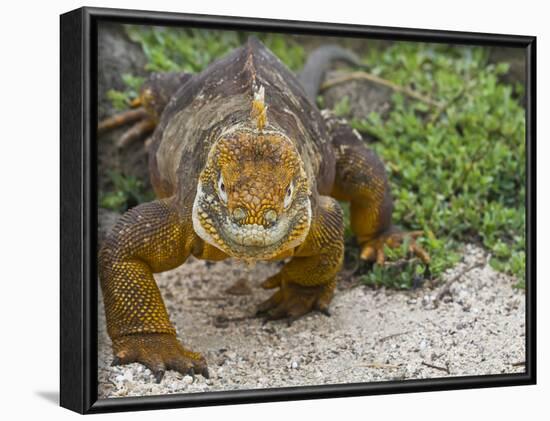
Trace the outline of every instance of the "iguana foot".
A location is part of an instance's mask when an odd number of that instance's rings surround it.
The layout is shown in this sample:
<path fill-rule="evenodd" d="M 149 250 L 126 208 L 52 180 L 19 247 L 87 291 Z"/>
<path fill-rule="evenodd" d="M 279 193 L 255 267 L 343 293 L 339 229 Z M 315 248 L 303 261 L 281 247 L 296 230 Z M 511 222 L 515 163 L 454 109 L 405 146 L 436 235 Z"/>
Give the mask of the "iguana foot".
<path fill-rule="evenodd" d="M 127 146 L 131 143 L 139 139 L 144 139 L 156 128 L 156 121 L 150 117 L 146 110 L 143 107 L 122 112 L 98 123 L 98 132 L 99 134 L 127 125 L 132 124 L 122 135 L 118 140 L 116 144 L 118 148 L 123 148 Z"/>
<path fill-rule="evenodd" d="M 135 334 L 119 337 L 113 341 L 113 350 L 115 356 L 112 365 L 120 365 L 135 362 L 141 363 L 151 370 L 157 383 L 160 383 L 167 369 L 177 371 L 185 375 L 190 375 L 201 374 L 204 378 L 209 378 L 208 369 L 204 357 L 199 353 L 193 352 L 183 347 L 174 335 L 159 333 L 148 333 L 146 334 Z"/>
<path fill-rule="evenodd" d="M 262 287 L 268 289 L 279 287 L 278 291 L 274 293 L 271 297 L 258 306 L 257 311 L 257 316 L 263 316 L 268 320 L 276 320 L 286 318 L 289 325 L 295 320 L 308 313 L 313 310 L 317 310 L 330 317 L 328 308 L 334 294 L 334 290 L 336 286 L 336 280 L 325 285 L 315 286 L 303 286 L 285 281 L 280 281 L 277 275 L 264 281 Z"/>
<path fill-rule="evenodd" d="M 135 123 L 136 121 L 140 121 L 148 117 L 147 111 L 143 108 L 139 108 L 131 109 L 117 114 L 109 117 L 99 122 L 97 130 L 99 134 L 110 131 L 129 124 Z"/>
<path fill-rule="evenodd" d="M 364 242 L 361 246 L 361 259 L 369 261 L 374 261 L 379 265 L 383 265 L 385 261 L 384 245 L 393 248 L 400 247 L 402 243 L 408 239 L 409 243 L 409 251 L 418 257 L 424 264 L 429 264 L 430 260 L 430 256 L 428 254 L 421 246 L 416 243 L 415 239 L 423 234 L 423 231 L 415 231 L 409 232 L 399 231 L 397 228 L 393 227 L 392 228 L 373 239 Z"/>

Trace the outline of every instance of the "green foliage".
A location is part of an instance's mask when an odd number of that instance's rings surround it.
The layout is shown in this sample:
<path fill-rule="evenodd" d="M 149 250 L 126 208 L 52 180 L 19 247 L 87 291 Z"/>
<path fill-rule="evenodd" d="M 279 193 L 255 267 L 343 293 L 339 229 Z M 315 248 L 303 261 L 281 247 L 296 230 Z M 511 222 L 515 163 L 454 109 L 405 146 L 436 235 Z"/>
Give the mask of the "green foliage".
<path fill-rule="evenodd" d="M 292 70 L 297 70 L 302 68 L 305 58 L 304 48 L 291 36 L 283 34 L 223 31 L 189 28 L 185 29 L 165 27 L 146 27 L 127 25 L 126 30 L 130 38 L 141 45 L 148 60 L 146 70 L 150 72 L 164 72 L 183 71 L 191 73 L 198 73 L 214 60 L 224 55 L 243 44 L 251 36 L 256 36 Z M 107 95 L 116 109 L 121 110 L 127 108 L 132 99 L 137 97 L 144 79 L 125 74 L 123 79 L 127 87 L 124 91 L 110 90 Z"/>
<path fill-rule="evenodd" d="M 109 209 L 114 210 L 119 212 L 123 212 L 136 205 L 153 199 L 153 194 L 145 189 L 143 182 L 132 176 L 127 176 L 110 170 L 108 174 L 113 186 L 113 190 L 100 195 L 100 206 Z"/>
<path fill-rule="evenodd" d="M 352 123 L 355 128 L 377 139 L 371 146 L 380 155 L 387 166 L 396 204 L 394 219 L 408 229 L 422 229 L 426 232 L 433 232 L 437 237 L 429 240 L 428 248 L 432 256 L 432 271 L 435 276 L 454 262 L 449 253 L 456 253 L 460 242 L 479 242 L 492 253 L 491 263 L 496 269 L 516 275 L 523 283 L 525 263 L 525 117 L 523 108 L 513 96 L 513 88 L 499 82 L 498 76 L 507 71 L 507 65 L 488 65 L 484 48 L 449 47 L 407 43 L 398 43 L 384 51 L 371 51 L 365 62 L 373 64 L 370 71 L 401 86 L 405 86 L 433 99 L 443 106 L 437 108 L 395 93 L 392 98 L 393 108 L 386 120 L 375 113 Z M 370 283 L 387 284 L 391 272 L 377 269 L 365 280 Z"/>
<path fill-rule="evenodd" d="M 113 106 L 116 110 L 123 110 L 127 109 L 131 100 L 128 94 L 124 91 L 119 91 L 114 89 L 110 89 L 107 93 L 107 97 L 111 102 Z"/>
<path fill-rule="evenodd" d="M 251 36 L 256 36 L 292 70 L 300 69 L 303 65 L 305 56 L 303 47 L 290 36 L 282 34 L 223 31 L 190 28 L 186 29 L 174 28 L 127 26 L 127 31 L 131 39 L 141 44 L 144 52 L 148 59 L 147 70 L 152 71 L 181 71 L 196 73 L 204 69 L 210 62 L 226 54 L 233 49 L 242 45 Z"/>
<path fill-rule="evenodd" d="M 427 239 L 418 239 L 416 242 L 430 252 L 430 256 L 432 260 L 428 269 L 418 258 L 411 258 L 408 248 L 408 242 L 405 241 L 401 247 L 396 249 L 391 249 L 385 246 L 385 252 L 387 260 L 385 266 L 381 267 L 377 265 L 373 265 L 372 270 L 361 276 L 361 280 L 364 284 L 375 286 L 383 286 L 400 289 L 409 289 L 414 286 L 419 286 L 428 276 L 436 279 L 441 275 L 444 270 L 456 264 L 460 259 L 459 248 L 459 244 L 450 238 L 441 238 L 437 239 L 430 234 Z"/>
<path fill-rule="evenodd" d="M 302 45 L 295 40 L 291 35 L 285 34 L 263 33 L 246 33 L 245 37 L 247 38 L 251 35 L 255 36 L 259 39 L 292 71 L 296 72 L 302 69 L 304 65 L 306 57 L 305 51 Z"/>
<path fill-rule="evenodd" d="M 107 92 L 107 97 L 112 103 L 114 108 L 118 110 L 124 110 L 128 108 L 132 100 L 138 97 L 141 86 L 145 79 L 141 77 L 132 76 L 131 74 L 123 74 L 122 77 L 123 81 L 126 85 L 126 89 L 124 91 L 120 91 L 112 89 Z"/>
<path fill-rule="evenodd" d="M 126 26 L 127 32 L 132 40 L 141 44 L 148 61 L 145 69 L 152 72 L 164 72 L 183 71 L 193 73 L 199 72 L 213 60 L 239 45 L 239 37 L 237 32 L 204 30 L 190 28 L 184 29 L 165 27 L 150 27 Z"/>
<path fill-rule="evenodd" d="M 333 109 L 334 112 L 337 117 L 344 117 L 350 114 L 351 108 L 350 101 L 348 96 L 344 96 L 338 103 L 336 103 Z"/>

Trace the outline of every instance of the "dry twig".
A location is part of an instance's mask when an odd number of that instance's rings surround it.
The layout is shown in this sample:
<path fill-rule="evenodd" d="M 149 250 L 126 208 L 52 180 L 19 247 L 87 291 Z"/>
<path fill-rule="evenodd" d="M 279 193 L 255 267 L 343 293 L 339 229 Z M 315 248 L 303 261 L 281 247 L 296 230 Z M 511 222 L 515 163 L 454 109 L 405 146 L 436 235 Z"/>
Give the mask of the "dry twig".
<path fill-rule="evenodd" d="M 220 301 L 227 300 L 227 297 L 221 296 L 206 296 L 202 297 L 198 296 L 191 296 L 187 298 L 191 301 Z"/>
<path fill-rule="evenodd" d="M 422 365 L 426 366 L 430 368 L 445 372 L 448 374 L 450 374 L 449 368 L 447 367 L 438 366 L 422 361 Z"/>
<path fill-rule="evenodd" d="M 396 369 L 400 368 L 400 365 L 388 364 L 373 362 L 374 363 L 370 363 L 360 364 L 354 367 L 372 368 L 383 369 Z"/>
<path fill-rule="evenodd" d="M 440 109 L 443 105 L 433 99 L 423 95 L 409 88 L 398 85 L 388 80 L 363 71 L 356 71 L 330 79 L 325 82 L 321 85 L 320 90 L 323 91 L 333 86 L 353 80 L 366 80 L 389 88 L 395 92 L 398 92 L 425 103 L 432 107 Z"/>
<path fill-rule="evenodd" d="M 410 333 L 410 331 L 403 331 L 405 332 L 400 332 L 396 333 L 383 337 L 378 340 L 379 343 L 385 342 L 386 340 L 390 339 L 403 335 Z"/>
<path fill-rule="evenodd" d="M 433 303 L 436 308 L 443 297 L 450 294 L 450 289 L 453 284 L 464 275 L 474 269 L 480 267 L 484 266 L 485 262 L 478 262 L 466 268 L 453 277 L 447 281 L 437 295 Z"/>

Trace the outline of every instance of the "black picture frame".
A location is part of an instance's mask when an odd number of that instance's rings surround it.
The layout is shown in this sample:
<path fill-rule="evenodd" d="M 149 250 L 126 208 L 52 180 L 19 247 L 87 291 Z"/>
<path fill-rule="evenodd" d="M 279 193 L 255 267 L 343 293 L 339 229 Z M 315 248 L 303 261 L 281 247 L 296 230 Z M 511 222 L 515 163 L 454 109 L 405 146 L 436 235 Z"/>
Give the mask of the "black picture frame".
<path fill-rule="evenodd" d="M 536 285 L 535 281 L 536 207 L 535 187 L 536 119 L 536 37 L 338 24 L 200 15 L 100 8 L 82 8 L 60 15 L 61 29 L 61 222 L 61 274 L 60 405 L 83 414 L 105 412 L 307 399 L 474 388 L 536 384 Z M 98 400 L 97 391 L 97 279 L 96 256 L 97 234 L 97 155 L 95 147 L 97 112 L 97 24 L 101 21 L 168 26 L 172 25 L 235 30 L 262 31 L 414 41 L 524 48 L 526 53 L 526 185 L 526 253 L 526 371 L 520 374 L 476 376 L 354 384 L 314 386 L 286 388 L 122 398 Z"/>

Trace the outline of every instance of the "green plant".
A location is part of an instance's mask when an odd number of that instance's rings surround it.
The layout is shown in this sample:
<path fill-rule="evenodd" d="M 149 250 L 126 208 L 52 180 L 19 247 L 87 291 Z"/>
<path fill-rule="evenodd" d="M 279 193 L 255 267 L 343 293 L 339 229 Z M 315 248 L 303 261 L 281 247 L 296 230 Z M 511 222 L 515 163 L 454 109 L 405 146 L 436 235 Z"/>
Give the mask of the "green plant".
<path fill-rule="evenodd" d="M 372 64 L 370 71 L 379 76 L 433 98 L 442 105 L 435 108 L 395 93 L 392 98 L 392 110 L 386 120 L 376 113 L 352 122 L 354 128 L 377 139 L 370 146 L 381 156 L 388 168 L 393 194 L 396 200 L 395 219 L 408 229 L 422 229 L 434 237 L 427 244 L 432 257 L 432 272 L 435 276 L 451 265 L 455 259 L 448 256 L 457 252 L 462 242 L 475 242 L 481 244 L 492 253 L 491 264 L 497 269 L 517 276 L 521 288 L 525 269 L 525 119 L 523 108 L 514 97 L 512 87 L 500 83 L 498 77 L 507 71 L 505 63 L 495 66 L 487 63 L 485 48 L 449 47 L 412 43 L 397 43 L 383 51 L 372 50 L 365 61 Z M 366 277 L 365 282 L 376 284 L 388 284 L 389 270 L 376 269 Z M 401 287 L 408 285 L 402 277 L 411 275 L 413 269 L 408 269 L 409 275 L 399 275 Z"/>
<path fill-rule="evenodd" d="M 198 73 L 214 60 L 221 57 L 229 52 L 245 43 L 249 37 L 254 36 L 260 40 L 286 64 L 291 70 L 298 70 L 303 66 L 305 55 L 303 47 L 291 36 L 282 34 L 208 30 L 191 28 L 186 29 L 130 26 L 126 26 L 127 32 L 132 40 L 139 43 L 148 59 L 147 70 L 152 71 L 184 71 L 192 73 Z"/>
<path fill-rule="evenodd" d="M 305 53 L 303 48 L 293 37 L 281 34 L 210 30 L 189 28 L 183 29 L 164 27 L 146 27 L 126 25 L 126 31 L 131 39 L 140 44 L 148 60 L 146 70 L 152 72 L 162 72 L 183 71 L 191 73 L 198 73 L 214 60 L 226 54 L 233 49 L 240 46 L 251 36 L 256 36 L 292 70 L 297 70 L 302 67 L 305 59 Z M 107 95 L 116 109 L 124 109 L 128 107 L 129 102 L 137 96 L 144 79 L 125 75 L 123 79 L 127 87 L 124 91 L 110 90 Z"/>
<path fill-rule="evenodd" d="M 334 105 L 333 110 L 336 116 L 339 117 L 344 117 L 348 116 L 351 110 L 351 106 L 350 101 L 348 96 L 344 96 L 341 100 Z"/>
<path fill-rule="evenodd" d="M 142 77 L 137 77 L 130 74 L 123 74 L 122 77 L 123 81 L 126 85 L 126 89 L 124 91 L 120 91 L 112 89 L 107 92 L 107 96 L 113 105 L 114 108 L 118 110 L 124 110 L 128 108 L 132 100 L 138 97 L 141 86 L 145 79 Z"/>
<path fill-rule="evenodd" d="M 113 186 L 113 190 L 108 192 L 101 192 L 99 201 L 101 207 L 102 207 L 120 212 L 123 212 L 136 205 L 153 199 L 153 193 L 145 189 L 143 182 L 132 176 L 127 176 L 114 171 L 109 171 L 108 174 Z"/>

